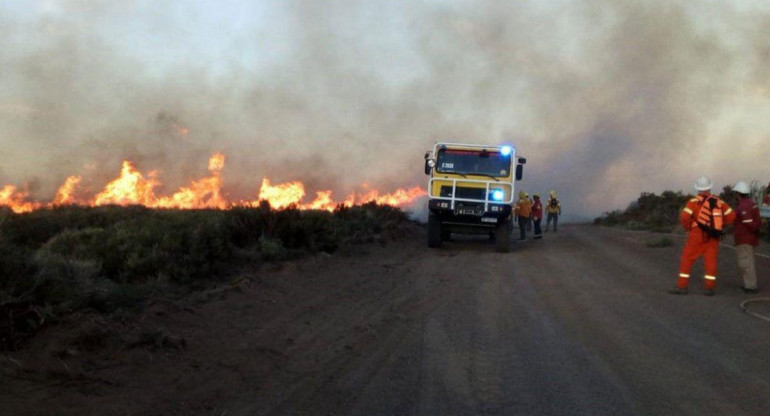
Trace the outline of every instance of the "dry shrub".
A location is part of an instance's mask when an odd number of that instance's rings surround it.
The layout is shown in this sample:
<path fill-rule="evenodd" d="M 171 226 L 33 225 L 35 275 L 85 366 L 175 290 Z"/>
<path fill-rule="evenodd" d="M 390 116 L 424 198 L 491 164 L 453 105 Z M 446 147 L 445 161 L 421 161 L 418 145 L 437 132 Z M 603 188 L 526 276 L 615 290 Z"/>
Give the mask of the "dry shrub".
<path fill-rule="evenodd" d="M 225 278 L 245 262 L 284 261 L 318 252 L 331 253 L 347 247 L 360 247 L 362 243 L 394 241 L 413 237 L 417 227 L 400 209 L 371 203 L 352 207 L 339 206 L 335 211 L 301 211 L 294 207 L 273 211 L 266 202 L 257 207 L 240 207 L 227 210 L 153 210 L 138 206 L 126 207 L 110 206 L 93 208 L 70 206 L 43 209 L 27 214 L 16 214 L 0 207 L 0 305 L 8 302 L 27 301 L 58 314 L 88 307 L 107 313 L 141 308 L 150 294 L 167 288 L 159 286 L 160 281 L 186 288 L 207 287 L 201 283 Z"/>

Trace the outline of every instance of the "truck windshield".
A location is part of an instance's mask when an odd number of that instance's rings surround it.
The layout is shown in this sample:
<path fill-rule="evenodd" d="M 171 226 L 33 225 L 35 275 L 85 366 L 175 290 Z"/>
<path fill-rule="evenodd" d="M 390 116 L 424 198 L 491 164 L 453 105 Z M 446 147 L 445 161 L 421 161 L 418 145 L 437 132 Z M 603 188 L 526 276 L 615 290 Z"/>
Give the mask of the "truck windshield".
<path fill-rule="evenodd" d="M 459 174 L 480 174 L 498 177 L 505 177 L 509 175 L 511 164 L 511 155 L 503 156 L 498 152 L 474 150 L 439 149 L 437 158 L 436 169 L 438 173 Z"/>

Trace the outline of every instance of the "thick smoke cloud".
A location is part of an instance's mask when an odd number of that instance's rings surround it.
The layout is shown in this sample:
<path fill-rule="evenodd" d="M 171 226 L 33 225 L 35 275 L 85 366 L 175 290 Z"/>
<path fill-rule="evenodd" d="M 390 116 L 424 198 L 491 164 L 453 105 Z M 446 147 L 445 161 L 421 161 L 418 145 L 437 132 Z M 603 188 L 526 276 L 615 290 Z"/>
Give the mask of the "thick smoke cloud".
<path fill-rule="evenodd" d="M 275 182 L 303 180 L 311 191 L 331 188 L 339 198 L 365 182 L 384 189 L 425 184 L 421 156 L 436 140 L 487 143 L 512 142 L 529 160 L 521 188 L 534 193 L 557 189 L 569 218 L 586 220 L 606 210 L 622 208 L 642 191 L 690 190 L 694 177 L 707 172 L 720 187 L 737 180 L 768 179 L 770 99 L 770 10 L 724 2 L 604 1 L 562 1 L 546 6 L 542 2 L 414 1 L 371 2 L 360 0 L 333 1 L 266 1 L 261 9 L 246 9 L 241 3 L 226 1 L 190 8 L 186 2 L 170 2 L 162 8 L 140 1 L 41 1 L 25 7 L 0 6 L 0 183 L 28 184 L 38 199 L 50 198 L 67 175 L 82 174 L 87 187 L 97 190 L 118 173 L 121 160 L 130 158 L 143 171 L 158 170 L 167 192 L 205 174 L 208 156 L 218 150 L 228 155 L 224 180 L 231 199 L 253 198 L 264 175 Z"/>

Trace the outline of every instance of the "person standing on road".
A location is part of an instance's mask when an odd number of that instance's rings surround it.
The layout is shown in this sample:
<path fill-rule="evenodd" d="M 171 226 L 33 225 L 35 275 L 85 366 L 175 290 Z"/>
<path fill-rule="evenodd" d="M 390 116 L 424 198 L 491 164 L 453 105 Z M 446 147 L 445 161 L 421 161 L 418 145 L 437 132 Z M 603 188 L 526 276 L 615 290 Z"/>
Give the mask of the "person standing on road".
<path fill-rule="evenodd" d="M 758 246 L 759 241 L 758 237 L 761 225 L 761 221 L 759 209 L 755 203 L 750 197 L 750 186 L 745 182 L 741 181 L 736 183 L 733 189 L 738 195 L 738 203 L 736 209 L 737 216 L 734 231 L 734 240 L 738 266 L 743 282 L 743 291 L 746 293 L 757 293 L 757 280 L 755 268 L 754 247 Z"/>
<path fill-rule="evenodd" d="M 532 208 L 532 217 L 534 225 L 534 239 L 542 239 L 541 223 L 543 214 L 543 208 L 538 193 L 533 195 L 534 200 Z"/>
<path fill-rule="evenodd" d="M 713 296 L 715 292 L 717 273 L 717 260 L 720 237 L 725 227 L 734 222 L 736 214 L 729 205 L 710 192 L 713 186 L 711 180 L 705 176 L 701 176 L 696 181 L 694 186 L 698 193 L 696 197 L 690 199 L 680 213 L 680 223 L 688 234 L 686 242 L 680 260 L 679 275 L 675 289 L 668 291 L 673 294 L 682 295 L 687 295 L 691 268 L 695 261 L 700 257 L 704 257 L 705 274 L 704 279 L 705 295 Z"/>
<path fill-rule="evenodd" d="M 556 196 L 556 192 L 553 190 L 551 190 L 547 202 L 546 207 L 547 217 L 545 231 L 549 231 L 550 225 L 553 220 L 553 227 L 555 233 L 557 230 L 558 217 L 561 215 L 561 208 L 560 203 Z"/>
<path fill-rule="evenodd" d="M 532 231 L 533 225 L 532 217 L 531 216 L 531 220 L 527 222 L 527 231 Z M 529 199 L 532 206 L 534 207 L 534 202 L 532 198 L 531 197 L 530 199 L 528 194 L 528 199 Z"/>
<path fill-rule="evenodd" d="M 532 203 L 528 196 L 526 192 L 522 191 L 519 194 L 519 199 L 515 206 L 514 212 L 517 218 L 520 230 L 520 240 L 526 240 L 526 227 L 530 220 L 532 212 Z"/>

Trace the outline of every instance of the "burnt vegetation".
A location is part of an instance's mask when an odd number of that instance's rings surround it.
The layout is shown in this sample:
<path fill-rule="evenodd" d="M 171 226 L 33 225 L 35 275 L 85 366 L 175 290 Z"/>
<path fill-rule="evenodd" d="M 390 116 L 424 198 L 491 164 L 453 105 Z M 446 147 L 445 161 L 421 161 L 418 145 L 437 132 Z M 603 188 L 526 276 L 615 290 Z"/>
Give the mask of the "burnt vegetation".
<path fill-rule="evenodd" d="M 293 207 L 277 210 L 264 203 L 258 207 L 238 207 L 227 210 L 159 210 L 136 206 L 125 207 L 111 206 L 94 207 L 62 206 L 19 215 L 0 207 L 0 348 L 14 349 L 25 335 L 33 334 L 41 324 L 84 309 L 110 314 L 141 310 L 145 303 L 154 296 L 170 297 L 212 287 L 236 278 L 245 266 L 284 261 L 321 253 L 354 253 L 366 243 L 389 243 L 413 234 L 418 227 L 403 211 L 394 207 L 372 203 L 351 207 L 338 206 L 333 212 L 299 210 Z"/>

